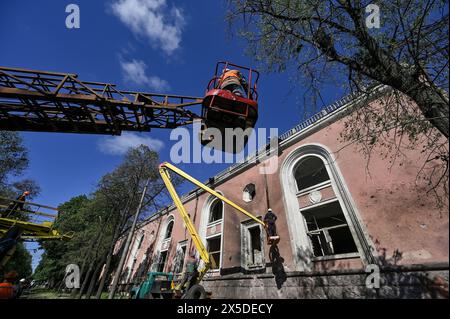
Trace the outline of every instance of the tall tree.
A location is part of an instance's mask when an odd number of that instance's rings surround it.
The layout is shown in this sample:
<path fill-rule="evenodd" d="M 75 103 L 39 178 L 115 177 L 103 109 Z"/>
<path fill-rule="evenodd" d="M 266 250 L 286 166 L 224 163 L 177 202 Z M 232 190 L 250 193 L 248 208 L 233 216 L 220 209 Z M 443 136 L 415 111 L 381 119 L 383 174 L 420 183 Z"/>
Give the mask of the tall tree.
<path fill-rule="evenodd" d="M 40 190 L 37 184 L 32 179 L 19 179 L 28 167 L 29 163 L 28 152 L 24 145 L 21 136 L 16 132 L 4 131 L 0 131 L 0 197 L 16 198 L 17 194 L 26 190 L 30 191 L 31 198 L 39 193 Z"/>
<path fill-rule="evenodd" d="M 303 1 L 281 0 L 230 0 L 229 17 L 232 29 L 248 40 L 250 53 L 269 71 L 280 71 L 293 70 L 304 88 L 307 103 L 322 100 L 321 90 L 344 82 L 344 89 L 366 99 L 354 107 L 355 111 L 347 122 L 342 138 L 349 142 L 358 142 L 368 157 L 375 146 L 381 145 L 391 149 L 394 158 L 400 154 L 405 140 L 409 139 L 412 148 L 426 146 L 422 151 L 427 154 L 421 172 L 426 170 L 431 192 L 437 186 L 445 187 L 447 194 L 449 117 L 448 82 L 449 45 L 448 40 L 448 2 L 440 0 L 386 0 L 382 1 L 344 0 L 309 0 Z M 381 84 L 393 89 L 384 91 L 385 98 L 381 107 L 374 111 L 368 102 L 374 95 L 374 87 Z M 392 138 L 393 130 L 396 138 Z"/>
<path fill-rule="evenodd" d="M 27 168 L 29 164 L 28 152 L 26 148 L 23 144 L 23 140 L 17 132 L 0 131 L 0 196 L 7 199 L 0 199 L 0 204 L 5 205 L 9 204 L 8 199 L 15 199 L 17 194 L 27 190 L 31 192 L 30 197 L 37 196 L 40 190 L 38 185 L 32 179 L 20 179 Z M 23 243 L 19 243 L 16 248 L 12 257 L 5 266 L 5 269 L 1 269 L 0 274 L 0 281 L 4 272 L 11 270 L 16 270 L 22 278 L 31 276 L 32 263 L 32 259 L 30 254 Z"/>
<path fill-rule="evenodd" d="M 88 196 L 76 196 L 60 206 L 61 213 L 57 225 L 60 230 L 64 232 L 74 231 L 75 235 L 69 242 L 46 242 L 41 244 L 45 251 L 35 274 L 36 279 L 50 280 L 54 287 L 63 286 L 63 282 L 66 265 L 73 263 L 80 266 L 81 284 L 79 291 L 73 291 L 80 299 L 86 292 L 89 297 L 96 290 L 99 298 L 105 286 L 108 282 L 112 270 L 115 266 L 114 249 L 119 238 L 128 232 L 130 224 L 130 218 L 137 208 L 140 193 L 146 179 L 150 179 L 150 185 L 145 198 L 143 212 L 139 219 L 145 218 L 168 203 L 168 196 L 165 191 L 164 182 L 159 178 L 158 169 L 159 161 L 157 153 L 142 145 L 127 152 L 121 164 L 111 172 L 104 175 L 100 180 L 95 191 Z"/>

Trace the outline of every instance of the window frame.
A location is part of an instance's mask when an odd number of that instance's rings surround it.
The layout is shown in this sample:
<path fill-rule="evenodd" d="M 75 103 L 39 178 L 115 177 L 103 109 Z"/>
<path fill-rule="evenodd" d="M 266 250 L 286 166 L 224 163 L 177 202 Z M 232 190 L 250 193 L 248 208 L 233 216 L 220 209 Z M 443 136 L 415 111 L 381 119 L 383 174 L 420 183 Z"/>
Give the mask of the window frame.
<path fill-rule="evenodd" d="M 220 272 L 221 268 L 222 268 L 223 252 L 223 238 L 222 233 L 217 234 L 211 235 L 205 238 L 206 244 L 206 249 L 209 255 L 211 255 L 210 251 L 209 250 L 209 245 L 208 241 L 215 238 L 220 237 L 220 245 L 219 256 L 220 260 L 219 261 L 219 265 L 215 265 L 218 267 L 216 268 L 210 268 L 209 271 L 214 272 Z M 215 253 L 217 253 L 217 251 L 212 252 Z"/>
<path fill-rule="evenodd" d="M 256 195 L 256 185 L 253 183 L 248 183 L 244 188 L 242 194 L 242 199 L 244 202 L 249 203 L 253 201 Z M 249 190 L 248 189 L 251 185 L 253 188 L 253 197 L 252 195 L 250 199 L 245 199 L 245 195 L 247 194 L 251 195 Z"/>
<path fill-rule="evenodd" d="M 167 260 L 169 256 L 168 251 L 169 251 L 167 248 L 166 250 L 160 251 L 158 255 L 158 262 L 156 264 L 155 270 L 158 272 L 164 272 L 164 270 L 167 264 Z M 161 261 L 161 257 L 164 252 L 165 254 L 164 262 L 162 264 Z M 160 269 L 159 271 L 161 263 L 163 266 L 161 271 Z"/>
<path fill-rule="evenodd" d="M 182 274 L 184 269 L 186 257 L 187 250 L 187 246 L 188 240 L 184 240 L 179 242 L 178 242 L 176 250 L 177 253 L 179 250 L 183 250 L 184 247 L 184 250 L 183 259 L 181 260 L 180 271 L 174 274 L 178 275 Z M 174 263 L 174 267 L 176 266 Z"/>
<path fill-rule="evenodd" d="M 295 182 L 296 192 L 297 196 L 302 195 L 311 191 L 311 190 L 315 190 L 321 187 L 323 188 L 329 185 L 331 185 L 331 176 L 329 171 L 323 159 L 320 157 L 313 154 L 309 154 L 304 156 L 295 164 L 295 165 L 293 169 L 293 177 Z M 324 181 L 318 183 L 307 187 L 303 189 L 299 189 L 299 186 L 298 181 L 295 175 L 300 165 L 306 160 L 311 157 L 314 157 L 320 160 L 328 176 L 328 179 Z"/>
<path fill-rule="evenodd" d="M 343 259 L 356 258 L 361 256 L 359 252 L 357 240 L 356 240 L 351 231 L 349 223 L 342 208 L 342 206 L 337 197 L 332 199 L 328 200 L 303 208 L 305 209 L 300 208 L 301 219 L 302 218 L 305 226 L 306 236 L 308 237 L 309 247 L 314 255 L 314 250 L 312 242 L 309 234 L 315 232 L 319 232 L 323 229 L 329 229 L 345 227 L 343 224 L 337 226 L 320 228 L 319 230 L 309 231 L 304 213 L 306 213 L 310 210 L 331 204 L 337 202 L 340 207 L 342 214 L 345 219 L 346 223 L 346 227 L 348 227 L 353 240 L 353 242 L 357 250 L 356 252 L 318 256 L 312 256 L 311 259 L 313 261 L 321 261 L 328 260 Z"/>
<path fill-rule="evenodd" d="M 296 181 L 294 177 L 294 169 L 297 163 L 303 158 L 307 156 L 316 156 L 322 159 L 325 164 L 326 168 L 331 179 L 331 186 L 334 193 L 338 199 L 347 221 L 358 249 L 359 254 L 358 258 L 364 266 L 373 263 L 376 258 L 374 252 L 376 247 L 367 230 L 366 226 L 362 221 L 361 215 L 350 192 L 344 176 L 341 171 L 337 160 L 333 152 L 325 145 L 318 143 L 305 143 L 300 145 L 294 145 L 293 149 L 287 153 L 279 168 L 282 192 L 288 229 L 290 247 L 294 252 L 299 251 L 309 252 L 309 240 L 306 234 L 306 226 L 300 213 L 300 206 Z M 305 259 L 294 253 L 293 258 L 294 269 L 297 271 L 314 271 L 314 262 L 309 258 Z"/>
<path fill-rule="evenodd" d="M 266 265 L 265 250 L 265 244 L 264 231 L 262 225 L 251 219 L 241 222 L 241 267 L 248 271 L 265 269 Z M 255 262 L 249 262 L 249 257 L 251 254 L 251 236 L 250 229 L 254 228 L 259 227 L 260 233 L 261 255 L 262 257 L 261 264 L 255 264 Z M 257 216 L 257 218 L 261 219 L 261 216 Z"/>
<path fill-rule="evenodd" d="M 174 218 L 170 218 L 167 223 L 165 229 L 163 239 L 162 241 L 164 242 L 169 241 L 172 237 L 174 225 Z M 172 224 L 171 230 L 170 232 L 170 236 L 167 236 L 167 234 L 169 227 L 170 224 Z"/>
<path fill-rule="evenodd" d="M 208 213 L 207 227 L 208 227 L 219 224 L 223 221 L 224 213 L 224 203 L 219 198 L 215 198 L 211 203 L 209 206 Z M 221 218 L 213 221 L 211 221 L 212 212 L 215 205 L 218 205 L 219 201 L 222 207 L 222 211 Z"/>

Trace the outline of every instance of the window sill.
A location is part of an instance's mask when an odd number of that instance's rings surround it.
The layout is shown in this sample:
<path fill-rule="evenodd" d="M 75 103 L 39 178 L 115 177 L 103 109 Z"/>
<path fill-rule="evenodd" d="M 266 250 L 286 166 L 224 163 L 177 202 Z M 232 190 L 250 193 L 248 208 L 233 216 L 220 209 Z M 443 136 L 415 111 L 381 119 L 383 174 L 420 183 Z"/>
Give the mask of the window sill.
<path fill-rule="evenodd" d="M 218 225 L 222 223 L 223 219 L 221 219 L 216 221 L 215 221 L 207 224 L 207 228 Z"/>
<path fill-rule="evenodd" d="M 265 269 L 265 265 L 261 265 L 263 264 L 259 265 L 247 265 L 245 268 L 245 270 L 251 271 Z"/>
<path fill-rule="evenodd" d="M 298 190 L 296 194 L 297 197 L 305 195 L 309 193 L 314 190 L 317 191 L 328 187 L 331 186 L 331 180 L 326 180 L 328 181 L 325 181 L 315 185 L 309 187 L 301 190 Z"/>
<path fill-rule="evenodd" d="M 335 260 L 344 259 L 358 258 L 360 257 L 359 253 L 348 253 L 346 254 L 341 254 L 325 256 L 321 256 L 312 258 L 312 262 L 319 261 Z"/>

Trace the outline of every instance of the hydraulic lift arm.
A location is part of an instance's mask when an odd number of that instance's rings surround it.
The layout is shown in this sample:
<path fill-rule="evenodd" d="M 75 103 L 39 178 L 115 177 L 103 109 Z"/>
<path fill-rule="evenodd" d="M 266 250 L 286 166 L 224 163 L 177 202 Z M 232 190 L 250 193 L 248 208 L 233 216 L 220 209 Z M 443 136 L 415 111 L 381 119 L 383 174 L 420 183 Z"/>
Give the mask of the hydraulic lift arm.
<path fill-rule="evenodd" d="M 169 170 L 175 173 L 212 195 L 221 200 L 235 209 L 262 225 L 266 228 L 265 223 L 244 209 L 222 195 L 173 165 L 169 163 L 165 162 L 159 165 L 159 170 L 160 174 L 179 212 L 182 217 L 187 229 L 191 236 L 195 246 L 199 253 L 200 257 L 205 264 L 204 268 L 200 270 L 198 282 L 202 279 L 205 274 L 213 264 L 215 262 L 211 258 L 187 212 L 171 181 Z"/>

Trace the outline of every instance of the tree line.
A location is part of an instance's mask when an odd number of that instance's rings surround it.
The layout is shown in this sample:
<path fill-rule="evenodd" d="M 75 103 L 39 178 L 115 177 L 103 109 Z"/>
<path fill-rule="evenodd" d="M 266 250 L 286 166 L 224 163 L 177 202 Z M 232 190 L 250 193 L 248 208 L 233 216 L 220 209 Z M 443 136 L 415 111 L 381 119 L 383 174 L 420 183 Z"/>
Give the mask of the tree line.
<path fill-rule="evenodd" d="M 32 257 L 23 243 L 19 243 L 14 254 L 0 274 L 0 281 L 3 274 L 11 270 L 17 271 L 20 278 L 30 278 L 47 283 L 47 287 L 54 289 L 61 289 L 65 287 L 66 265 L 76 264 L 80 267 L 81 287 L 72 291 L 72 297 L 99 297 L 106 288 L 117 265 L 119 253 L 114 254 L 116 244 L 120 238 L 126 235 L 130 228 L 131 218 L 135 214 L 145 181 L 149 180 L 149 184 L 144 200 L 139 220 L 143 220 L 169 203 L 169 196 L 158 173 L 159 155 L 144 144 L 138 147 L 129 149 L 122 161 L 114 170 L 102 176 L 91 194 L 80 194 L 59 205 L 59 215 L 53 226 L 61 233 L 74 233 L 73 239 L 66 241 L 39 241 L 40 246 L 43 251 L 40 262 L 32 276 Z M 35 181 L 22 177 L 29 164 L 29 158 L 27 150 L 20 135 L 16 132 L 0 131 L 0 197 L 14 198 L 25 190 L 32 191 L 27 201 L 39 195 L 40 189 Z M 174 184 L 179 185 L 182 181 L 174 175 Z"/>
<path fill-rule="evenodd" d="M 23 144 L 23 140 L 17 132 L 0 131 L 0 197 L 5 198 L 15 198 L 26 190 L 30 191 L 29 199 L 31 199 L 39 194 L 40 190 L 39 186 L 34 180 L 23 178 L 24 173 L 29 165 L 29 158 L 27 150 Z M 16 247 L 13 257 L 9 261 L 4 267 L 0 267 L 0 282 L 3 281 L 3 276 L 10 271 L 15 270 L 18 274 L 19 278 L 27 278 L 31 276 L 32 272 L 32 259 L 31 255 L 23 243 L 19 243 Z M 1 201 L 1 205 L 7 205 L 7 202 Z"/>
<path fill-rule="evenodd" d="M 105 291 L 117 266 L 121 251 L 115 253 L 115 247 L 120 238 L 126 235 L 131 225 L 131 217 L 135 214 L 146 180 L 150 181 L 143 203 L 140 220 L 144 219 L 168 204 L 169 197 L 158 171 L 159 163 L 158 154 L 144 145 L 129 149 L 120 165 L 111 172 L 101 178 L 92 194 L 75 196 L 59 206 L 61 212 L 55 226 L 62 233 L 74 232 L 74 237 L 69 241 L 44 241 L 40 243 L 45 251 L 33 276 L 34 279 L 47 282 L 47 287 L 55 289 L 63 289 L 65 285 L 66 265 L 75 264 L 80 267 L 80 289 L 72 289 L 72 297 L 100 298 L 103 291 Z M 177 186 L 182 181 L 174 176 L 174 181 Z"/>

